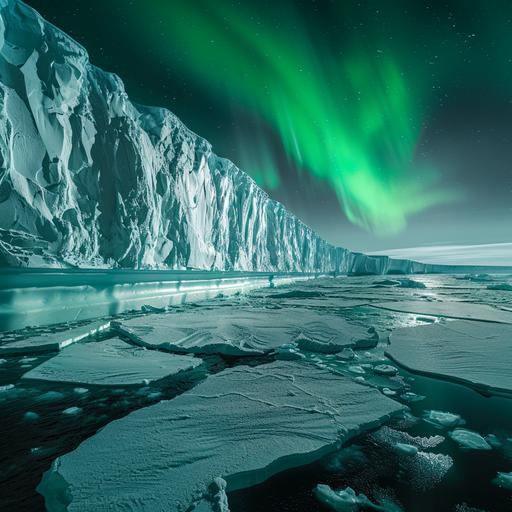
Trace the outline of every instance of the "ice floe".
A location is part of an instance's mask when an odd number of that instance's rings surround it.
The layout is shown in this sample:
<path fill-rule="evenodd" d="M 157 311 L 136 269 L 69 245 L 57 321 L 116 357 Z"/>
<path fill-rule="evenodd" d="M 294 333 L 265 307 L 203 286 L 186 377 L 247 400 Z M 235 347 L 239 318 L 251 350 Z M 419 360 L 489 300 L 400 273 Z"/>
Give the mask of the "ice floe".
<path fill-rule="evenodd" d="M 172 400 L 141 409 L 111 423 L 70 453 L 58 458 L 37 489 L 44 496 L 48 512 L 60 511 L 64 503 L 68 512 L 89 511 L 144 511 L 167 510 L 184 511 L 209 496 L 209 487 L 216 478 L 225 479 L 228 491 L 255 485 L 281 471 L 317 460 L 357 433 L 372 428 L 404 408 L 375 390 L 305 363 L 279 361 L 256 367 L 235 367 L 212 376 L 193 389 Z"/>
<path fill-rule="evenodd" d="M 498 472 L 496 477 L 493 481 L 493 483 L 499 487 L 512 491 L 512 472 Z"/>
<path fill-rule="evenodd" d="M 383 512 L 401 512 L 402 508 L 387 499 L 378 504 L 373 503 L 363 494 L 358 494 L 350 487 L 336 491 L 329 486 L 324 484 L 318 484 L 314 490 L 314 493 L 319 502 L 325 506 L 330 510 L 334 512 L 356 512 L 360 510 L 371 510 Z"/>
<path fill-rule="evenodd" d="M 390 344 L 385 353 L 400 365 L 414 372 L 467 384 L 485 393 L 504 394 L 512 393 L 512 352 L 509 347 L 512 336 L 512 326 L 508 325 L 471 321 L 453 321 L 449 322 L 394 330 L 390 336 Z"/>
<path fill-rule="evenodd" d="M 429 410 L 424 413 L 423 419 L 427 422 L 441 428 L 452 428 L 461 425 L 465 423 L 461 416 L 453 413 L 435 410 Z"/>
<path fill-rule="evenodd" d="M 512 323 L 512 312 L 501 310 L 485 304 L 475 304 L 467 302 L 457 301 L 445 301 L 441 302 L 437 301 L 415 300 L 405 300 L 401 301 L 385 302 L 372 303 L 370 306 L 399 312 L 423 314 L 460 319 L 477 320 L 489 322 L 506 323 Z"/>
<path fill-rule="evenodd" d="M 322 352 L 338 352 L 347 347 L 374 345 L 378 342 L 378 336 L 374 329 L 370 329 L 353 324 L 340 317 L 292 308 L 266 309 L 228 307 L 221 310 L 213 309 L 156 315 L 149 315 L 113 323 L 114 328 L 140 345 L 181 353 L 217 353 L 236 356 L 246 356 L 261 355 L 284 345 L 296 342 L 300 349 Z"/>
<path fill-rule="evenodd" d="M 201 359 L 189 356 L 171 354 L 132 345 L 118 338 L 112 338 L 104 341 L 83 343 L 78 343 L 59 353 L 23 375 L 23 379 L 63 382 L 81 384 L 109 386 L 130 385 L 146 385 L 150 382 L 196 368 L 202 363 Z M 76 393 L 88 392 L 79 388 L 75 388 Z"/>
<path fill-rule="evenodd" d="M 479 434 L 475 432 L 466 429 L 458 428 L 449 433 L 450 437 L 456 442 L 464 449 L 483 450 L 491 450 L 492 446 Z"/>
<path fill-rule="evenodd" d="M 58 351 L 71 344 L 85 339 L 106 330 L 110 327 L 110 322 L 98 321 L 89 324 L 58 332 L 49 332 L 16 341 L 0 344 L 0 355 L 22 355 Z"/>

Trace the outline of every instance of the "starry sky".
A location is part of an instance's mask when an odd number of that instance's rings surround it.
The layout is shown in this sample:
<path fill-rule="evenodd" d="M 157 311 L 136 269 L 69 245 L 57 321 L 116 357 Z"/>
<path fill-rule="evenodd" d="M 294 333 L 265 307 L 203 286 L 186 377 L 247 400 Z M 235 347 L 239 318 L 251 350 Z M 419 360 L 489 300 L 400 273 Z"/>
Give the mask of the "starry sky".
<path fill-rule="evenodd" d="M 367 252 L 392 251 L 396 255 L 448 262 L 463 247 L 465 263 L 512 263 L 512 48 L 512 3 L 506 0 L 455 0 L 439 2 L 420 1 L 288 0 L 27 0 L 28 4 L 87 48 L 92 63 L 121 76 L 132 101 L 166 107 L 178 115 L 188 127 L 211 142 L 216 153 L 234 161 L 275 198 L 333 244 Z"/>

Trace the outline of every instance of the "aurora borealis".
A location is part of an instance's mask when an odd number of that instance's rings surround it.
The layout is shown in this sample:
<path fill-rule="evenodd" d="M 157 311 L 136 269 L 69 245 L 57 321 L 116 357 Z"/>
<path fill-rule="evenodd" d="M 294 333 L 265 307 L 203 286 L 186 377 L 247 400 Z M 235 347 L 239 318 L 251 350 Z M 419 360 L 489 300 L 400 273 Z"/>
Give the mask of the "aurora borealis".
<path fill-rule="evenodd" d="M 346 54 L 334 41 L 331 45 L 310 35 L 290 4 L 284 6 L 280 26 L 271 28 L 257 21 L 258 29 L 256 33 L 246 30 L 254 19 L 254 12 L 246 5 L 234 9 L 230 2 L 222 1 L 215 2 L 186 2 L 158 3 L 155 12 L 156 19 L 168 20 L 161 26 L 171 46 L 181 48 L 183 52 L 167 52 L 165 47 L 159 47 L 179 67 L 190 73 L 206 87 L 260 115 L 279 135 L 284 151 L 293 164 L 320 179 L 326 180 L 334 191 L 348 219 L 355 224 L 379 233 L 395 232 L 404 229 L 408 215 L 453 198 L 454 192 L 434 188 L 435 174 L 429 169 L 413 169 L 412 161 L 424 114 L 412 92 L 422 96 L 413 78 L 408 81 L 392 51 L 377 44 L 373 49 L 352 47 Z M 263 174 L 263 183 L 273 184 L 278 174 L 268 157 L 266 162 L 252 161 L 248 166 Z M 253 154 L 268 155 L 264 140 L 257 137 L 246 141 Z"/>
<path fill-rule="evenodd" d="M 360 250 L 377 250 L 420 245 L 498 243 L 508 242 L 512 181 L 512 131 L 509 121 L 511 115 L 512 53 L 510 42 L 512 6 L 501 0 L 489 3 L 453 0 L 444 3 L 312 0 L 237 1 L 229 0 L 153 0 L 150 7 L 140 0 L 123 0 L 75 2 L 33 0 L 28 2 L 87 46 L 93 62 L 122 76 L 130 96 L 142 102 L 170 107 L 192 129 L 211 141 L 217 153 L 233 160 L 270 193 L 331 242 Z"/>

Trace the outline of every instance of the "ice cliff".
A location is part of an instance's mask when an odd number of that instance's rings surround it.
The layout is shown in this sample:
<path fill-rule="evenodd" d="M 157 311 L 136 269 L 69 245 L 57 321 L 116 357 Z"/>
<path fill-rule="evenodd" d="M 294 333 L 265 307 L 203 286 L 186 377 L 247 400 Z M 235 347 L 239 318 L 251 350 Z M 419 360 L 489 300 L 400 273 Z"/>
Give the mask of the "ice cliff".
<path fill-rule="evenodd" d="M 280 204 L 270 199 L 251 178 L 229 161 L 216 156 L 208 142 L 191 132 L 168 110 L 131 103 L 119 78 L 92 65 L 85 49 L 26 5 L 16 0 L 0 0 L 0 266 L 96 266 L 142 268 L 181 268 L 300 271 L 345 270 L 347 251 L 329 245 Z"/>

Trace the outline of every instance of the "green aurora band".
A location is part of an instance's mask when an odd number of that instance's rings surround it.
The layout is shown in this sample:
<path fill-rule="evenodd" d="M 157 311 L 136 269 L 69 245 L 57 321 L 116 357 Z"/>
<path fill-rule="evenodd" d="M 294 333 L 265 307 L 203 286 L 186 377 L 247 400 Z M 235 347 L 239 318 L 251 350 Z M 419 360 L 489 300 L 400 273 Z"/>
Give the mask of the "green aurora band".
<path fill-rule="evenodd" d="M 425 98 L 428 86 L 421 76 L 410 78 L 403 72 L 393 50 L 377 45 L 349 44 L 350 50 L 318 37 L 313 37 L 290 5 L 282 10 L 279 26 L 263 22 L 248 6 L 234 6 L 226 0 L 205 1 L 176 0 L 172 2 L 157 2 L 152 6 L 155 23 L 141 24 L 147 28 L 146 38 L 154 33 L 156 20 L 167 20 L 157 28 L 164 32 L 170 48 L 159 48 L 172 66 L 191 76 L 211 93 L 220 95 L 264 119 L 277 133 L 290 163 L 320 180 L 326 180 L 335 192 L 346 215 L 352 223 L 382 235 L 398 232 L 406 227 L 407 217 L 434 205 L 455 200 L 457 195 L 453 191 L 436 188 L 438 176 L 434 169 L 417 168 L 413 160 L 425 115 L 415 98 Z M 258 171 L 254 177 L 269 188 L 279 185 L 279 173 L 263 137 L 257 136 L 245 141 L 247 158 Z"/>

